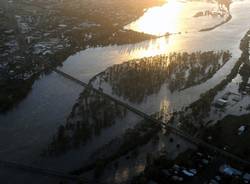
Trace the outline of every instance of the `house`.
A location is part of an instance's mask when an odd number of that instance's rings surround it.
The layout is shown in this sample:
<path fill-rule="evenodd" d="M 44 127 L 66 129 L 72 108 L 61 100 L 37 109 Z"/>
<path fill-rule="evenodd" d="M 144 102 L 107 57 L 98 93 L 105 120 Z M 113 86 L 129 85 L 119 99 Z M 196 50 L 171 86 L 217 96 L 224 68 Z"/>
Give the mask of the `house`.
<path fill-rule="evenodd" d="M 242 175 L 242 172 L 236 169 L 235 169 L 228 165 L 222 165 L 219 170 L 220 170 L 220 172 L 226 175 L 233 176 L 238 176 Z"/>
<path fill-rule="evenodd" d="M 230 92 L 228 92 L 222 96 L 223 101 L 224 100 L 228 100 L 229 96 L 230 96 Z"/>
<path fill-rule="evenodd" d="M 228 101 L 221 98 L 217 100 L 216 99 L 215 106 L 217 107 L 221 107 L 219 108 L 224 107 L 227 105 Z"/>
<path fill-rule="evenodd" d="M 248 92 L 250 92 L 250 84 L 247 84 L 245 87 L 245 91 Z"/>
<path fill-rule="evenodd" d="M 246 126 L 243 125 L 239 127 L 238 131 L 238 135 L 242 135 L 246 130 Z"/>
<path fill-rule="evenodd" d="M 240 96 L 234 96 L 232 99 L 233 101 L 238 102 L 242 99 L 241 98 Z"/>
<path fill-rule="evenodd" d="M 195 173 L 188 171 L 185 169 L 182 171 L 183 174 L 189 177 L 193 177 L 195 174 Z"/>
<path fill-rule="evenodd" d="M 245 173 L 243 176 L 243 178 L 245 182 L 245 183 L 249 183 L 250 181 L 250 174 L 249 173 Z"/>

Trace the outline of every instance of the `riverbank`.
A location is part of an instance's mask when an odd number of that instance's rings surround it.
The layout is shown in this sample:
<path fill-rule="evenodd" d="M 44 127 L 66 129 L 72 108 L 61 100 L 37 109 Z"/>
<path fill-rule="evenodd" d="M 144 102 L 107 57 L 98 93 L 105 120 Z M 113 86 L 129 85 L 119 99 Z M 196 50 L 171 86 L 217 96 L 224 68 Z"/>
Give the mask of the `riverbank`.
<path fill-rule="evenodd" d="M 85 5 L 85 0 L 82 5 L 86 11 L 75 7 L 68 6 L 65 3 L 53 4 L 49 7 L 52 13 L 49 18 L 41 17 L 47 20 L 46 24 L 42 21 L 37 23 L 35 27 L 29 27 L 34 31 L 20 32 L 14 23 L 5 28 L 1 34 L 6 39 L 2 40 L 6 46 L 2 48 L 4 54 L 0 55 L 5 62 L 0 71 L 0 112 L 6 112 L 18 104 L 28 93 L 31 89 L 34 82 L 40 75 L 49 73 L 50 69 L 60 65 L 64 61 L 71 55 L 87 48 L 91 47 L 135 43 L 154 38 L 155 36 L 139 33 L 127 30 L 123 30 L 123 26 L 127 23 L 139 17 L 143 14 L 145 8 L 158 5 L 162 3 L 160 0 L 155 2 L 139 3 L 138 7 L 133 7 L 130 2 L 118 2 L 114 0 L 113 6 L 117 6 L 119 3 L 120 8 L 113 11 L 109 11 L 109 7 L 104 4 L 96 2 L 90 5 Z M 14 16 L 15 14 L 24 14 L 18 20 L 24 24 L 31 26 L 25 14 L 31 7 L 37 8 L 41 13 L 45 11 L 42 7 L 47 5 L 45 2 L 38 5 L 31 3 L 24 3 L 19 10 L 15 10 L 19 3 L 9 6 L 5 11 L 14 11 L 8 16 Z M 13 46 L 7 43 L 12 39 L 13 35 L 17 37 L 23 36 L 26 39 L 19 39 L 15 40 L 16 47 L 14 51 Z M 12 49 L 15 55 L 14 61 L 11 57 L 9 49 Z M 37 15 L 29 15 L 34 19 L 42 19 Z M 97 8 L 103 9 L 100 11 L 90 11 Z M 129 14 L 125 14 L 124 10 L 128 10 Z M 55 8 L 62 10 L 60 11 L 54 11 Z M 9 19 L 3 19 L 2 23 Z M 35 32 L 38 28 L 39 34 Z M 104 23 L 103 19 L 108 19 Z M 114 16 L 114 14 L 119 15 L 121 16 Z M 60 17 L 64 17 L 63 21 Z M 83 14 L 78 12 L 85 12 Z M 27 38 L 29 38 L 27 43 Z"/>
<path fill-rule="evenodd" d="M 161 95 L 151 95 L 148 100 L 148 106 L 147 113 L 157 112 L 159 107 L 165 106 L 164 114 L 175 104 L 187 105 L 194 100 L 198 99 L 200 94 L 211 88 L 222 80 L 230 73 L 231 69 L 234 65 L 240 54 L 238 47 L 238 43 L 243 36 L 248 25 L 249 21 L 245 14 L 249 9 L 244 2 L 240 2 L 238 8 L 234 11 L 237 16 L 228 23 L 210 32 L 190 34 L 174 35 L 168 38 L 163 38 L 147 41 L 139 44 L 129 45 L 92 48 L 87 49 L 72 56 L 66 61 L 68 65 L 74 65 L 70 71 L 68 67 L 62 67 L 66 72 L 77 78 L 86 82 L 98 73 L 115 64 L 119 64 L 125 61 L 146 57 L 163 54 L 175 49 L 179 52 L 186 51 L 190 53 L 194 52 L 198 50 L 207 51 L 215 49 L 216 51 L 225 50 L 230 50 L 233 56 L 212 78 L 212 79 L 198 85 L 194 85 L 193 90 L 189 88 L 173 94 L 162 91 Z M 53 73 L 41 79 L 36 81 L 32 91 L 19 107 L 1 117 L 1 137 L 1 154 L 4 159 L 16 160 L 21 163 L 26 161 L 29 162 L 35 160 L 40 159 L 39 154 L 42 149 L 46 149 L 48 140 L 54 135 L 60 125 L 64 125 L 64 121 L 72 110 L 71 108 L 83 89 L 74 89 L 79 87 Z M 70 154 L 65 157 L 54 157 L 49 161 L 45 159 L 40 162 L 32 163 L 37 166 L 43 165 L 47 168 L 53 168 L 65 170 L 73 170 L 79 168 L 82 163 L 87 158 L 83 156 L 86 150 L 90 150 L 89 144 L 78 150 L 69 150 Z M 106 131 L 100 136 L 96 136 L 92 144 L 98 147 L 104 142 L 110 141 L 106 138 L 114 132 L 118 135 L 135 123 L 130 119 L 125 119 L 115 125 L 107 128 L 110 131 Z M 126 154 L 120 163 L 118 173 L 112 166 L 113 162 L 108 166 L 106 171 L 110 171 L 118 178 L 126 179 L 126 175 L 122 175 L 128 170 L 127 163 L 136 163 L 135 167 L 139 173 L 143 168 L 144 163 L 138 163 L 142 159 L 131 159 L 130 154 Z M 145 151 L 143 148 L 140 152 L 144 153 L 156 150 L 151 147 Z M 176 148 L 178 141 L 171 145 Z M 230 30 L 230 33 L 225 34 L 225 30 Z M 188 144 L 182 143 L 181 148 Z M 129 171 L 134 172 L 133 168 Z M 157 98 L 158 96 L 165 98 Z M 165 142 L 169 142 L 168 138 Z M 166 148 L 170 148 L 167 144 Z M 36 149 L 36 153 L 32 152 Z M 161 89 L 166 89 L 165 86 Z M 156 146 L 157 149 L 161 146 Z M 142 106 L 146 107 L 143 103 Z M 126 159 L 127 155 L 129 159 Z"/>
<path fill-rule="evenodd" d="M 244 65 L 248 66 L 249 60 L 249 49 L 248 51 L 250 38 L 249 37 L 250 31 L 248 31 L 245 35 L 243 39 L 241 41 L 240 48 L 242 52 L 241 56 L 240 57 L 237 61 L 230 73 L 228 76 L 212 89 L 201 95 L 201 98 L 193 103 L 183 111 L 179 112 L 177 116 L 172 119 L 173 123 L 177 121 L 177 122 L 181 122 L 180 127 L 182 130 L 187 132 L 190 134 L 195 135 L 199 135 L 199 131 L 201 131 L 210 125 L 209 115 L 213 115 L 212 110 L 214 111 L 213 107 L 215 106 L 215 99 L 216 95 L 226 87 L 237 75 L 243 71 Z M 223 113 L 223 106 L 216 109 L 218 110 L 222 110 L 221 112 Z M 213 125 L 216 123 L 214 121 Z"/>
<path fill-rule="evenodd" d="M 218 27 L 222 25 L 227 23 L 228 22 L 232 19 L 232 15 L 231 14 L 226 18 L 227 19 L 218 24 L 214 26 L 209 28 L 201 29 L 200 32 L 210 31 L 217 28 Z"/>

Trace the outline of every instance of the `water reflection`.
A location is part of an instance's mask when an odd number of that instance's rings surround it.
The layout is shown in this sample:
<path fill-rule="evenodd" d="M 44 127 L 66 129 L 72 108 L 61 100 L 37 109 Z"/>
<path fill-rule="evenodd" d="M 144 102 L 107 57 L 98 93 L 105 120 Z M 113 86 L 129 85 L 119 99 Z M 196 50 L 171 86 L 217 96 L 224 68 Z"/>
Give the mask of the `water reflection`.
<path fill-rule="evenodd" d="M 189 1 L 169 0 L 166 4 L 160 7 L 150 8 L 141 18 L 125 27 L 126 29 L 130 29 L 135 31 L 147 33 L 149 34 L 161 36 L 167 33 L 173 33 L 183 32 L 198 31 L 207 28 L 212 27 L 226 19 L 228 13 L 224 7 L 225 6 L 218 6 L 217 3 L 211 3 L 205 2 Z M 205 16 L 193 16 L 198 14 L 197 13 Z M 202 12 L 210 12 L 206 14 Z"/>
<path fill-rule="evenodd" d="M 124 61 L 140 59 L 144 57 L 149 57 L 159 55 L 166 55 L 172 52 L 186 52 L 191 53 L 199 50 L 202 52 L 228 50 L 232 53 L 232 58 L 222 67 L 207 81 L 198 85 L 180 91 L 176 90 L 172 93 L 165 87 L 166 83 L 164 83 L 157 95 L 151 95 L 142 103 L 130 104 L 146 113 L 151 114 L 155 112 L 159 112 L 159 108 L 162 100 L 166 98 L 170 103 L 170 110 L 172 111 L 179 110 L 198 99 L 202 93 L 212 88 L 223 80 L 230 72 L 234 65 L 236 60 L 240 57 L 241 51 L 239 48 L 240 40 L 249 28 L 249 17 L 245 15 L 250 9 L 250 1 L 234 1 L 231 7 L 231 13 L 233 17 L 229 22 L 213 30 L 205 32 L 194 32 L 186 34 L 175 34 L 168 37 L 163 37 L 153 40 L 143 42 L 136 44 L 131 44 L 119 46 L 110 46 L 106 47 L 90 48 L 69 57 L 61 69 L 67 73 L 83 81 L 88 82 L 97 74 L 112 66 L 112 65 L 124 63 Z M 111 90 L 107 93 L 112 94 Z"/>
<path fill-rule="evenodd" d="M 132 28 L 137 27 L 135 28 L 142 31 L 140 32 L 146 32 L 152 34 L 162 35 L 167 32 L 177 32 L 177 29 L 181 13 L 183 10 L 183 3 L 178 2 L 173 0 L 170 0 L 167 4 L 162 7 L 158 7 L 149 9 L 145 14 L 138 22 L 132 23 L 132 25 L 127 28 Z M 159 21 L 159 17 L 164 17 L 165 21 Z M 167 22 L 167 26 L 163 27 L 163 22 Z"/>
<path fill-rule="evenodd" d="M 127 109 L 117 104 L 113 101 L 111 101 L 101 95 L 89 90 L 85 89 L 78 100 L 78 103 L 75 104 L 70 115 L 67 119 L 65 126 L 62 125 L 58 128 L 57 135 L 53 137 L 52 141 L 48 148 L 46 154 L 51 155 L 59 155 L 73 148 L 79 148 L 80 145 L 84 144 L 92 138 L 96 136 L 100 136 L 103 130 L 108 128 L 114 125 L 117 121 L 122 121 L 127 114 Z M 109 109 L 109 111 L 106 110 Z"/>
<path fill-rule="evenodd" d="M 95 78 L 90 81 L 98 88 L 102 88 L 106 91 L 108 85 L 110 85 L 112 93 L 129 101 L 135 103 L 141 103 L 149 95 L 158 93 L 164 83 L 166 84 L 171 93 L 177 90 L 181 90 L 205 81 L 213 76 L 231 57 L 230 51 L 222 51 L 218 52 L 208 51 L 208 52 L 180 53 L 176 53 L 176 52 L 165 55 L 145 58 L 127 62 L 110 67 Z"/>

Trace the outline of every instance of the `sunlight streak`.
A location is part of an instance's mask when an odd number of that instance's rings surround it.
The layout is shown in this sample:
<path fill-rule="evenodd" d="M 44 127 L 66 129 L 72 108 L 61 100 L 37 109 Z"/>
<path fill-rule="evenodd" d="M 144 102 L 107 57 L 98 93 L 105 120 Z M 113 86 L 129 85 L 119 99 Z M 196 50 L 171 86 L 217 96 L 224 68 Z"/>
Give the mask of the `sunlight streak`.
<path fill-rule="evenodd" d="M 220 23 L 227 18 L 227 16 L 224 11 L 224 16 L 215 16 L 217 15 L 195 17 L 194 15 L 207 11 L 208 12 L 212 12 L 218 15 L 223 15 L 223 11 L 219 10 L 217 4 L 215 3 L 203 1 L 190 1 L 172 0 L 168 0 L 164 5 L 159 7 L 155 7 L 148 9 L 142 17 L 128 25 L 124 28 L 135 31 L 142 32 L 153 35 L 162 36 L 167 34 L 182 33 L 198 31 L 205 28 L 208 28 Z"/>
<path fill-rule="evenodd" d="M 177 30 L 178 22 L 181 11 L 183 7 L 182 3 L 178 2 L 174 0 L 168 0 L 168 3 L 162 7 L 158 7 L 150 9 L 147 12 L 141 19 L 133 25 L 130 26 L 135 27 L 139 30 L 147 30 L 147 33 L 151 34 L 164 35 L 165 33 L 165 29 L 158 29 L 161 27 L 165 27 L 164 22 L 167 22 L 168 30 L 168 32 L 176 32 Z M 161 17 L 165 20 L 159 20 L 159 17 Z"/>

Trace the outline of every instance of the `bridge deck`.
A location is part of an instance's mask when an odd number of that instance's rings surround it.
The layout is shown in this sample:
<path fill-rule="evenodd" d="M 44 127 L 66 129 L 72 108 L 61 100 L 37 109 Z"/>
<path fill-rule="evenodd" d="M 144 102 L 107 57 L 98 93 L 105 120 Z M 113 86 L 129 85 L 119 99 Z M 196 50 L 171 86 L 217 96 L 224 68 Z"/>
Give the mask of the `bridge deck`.
<path fill-rule="evenodd" d="M 164 122 L 160 121 L 145 113 L 121 101 L 107 94 L 102 91 L 96 89 L 84 82 L 79 80 L 64 72 L 60 70 L 56 69 L 54 71 L 68 79 L 85 87 L 97 93 L 102 95 L 106 98 L 110 100 L 115 102 L 120 105 L 131 111 L 147 120 L 152 121 L 156 123 L 162 124 L 170 131 L 175 134 L 180 136 L 190 142 L 199 146 L 205 147 L 209 150 L 221 155 L 225 157 L 236 161 L 245 165 L 250 165 L 250 162 L 228 152 L 218 148 L 205 142 L 204 141 L 189 135 L 170 125 L 165 124 Z"/>
<path fill-rule="evenodd" d="M 219 154 L 227 158 L 238 162 L 239 163 L 250 166 L 250 162 L 228 152 L 218 148 L 205 142 L 204 141 L 189 135 L 181 131 L 170 125 L 167 125 L 161 121 L 160 121 L 133 107 L 101 91 L 94 88 L 86 83 L 79 80 L 71 76 L 64 72 L 57 69 L 53 70 L 59 74 L 70 80 L 91 90 L 97 93 L 102 95 L 106 98 L 118 104 L 131 111 L 145 119 L 160 124 L 165 125 L 163 126 L 172 133 L 173 133 L 196 145 L 201 146 L 217 154 Z M 81 177 L 76 176 L 67 174 L 60 171 L 47 169 L 45 168 L 41 168 L 14 162 L 0 160 L 0 166 L 13 168 L 20 169 L 41 174 L 60 178 L 72 181 L 78 181 L 80 180 L 87 184 L 91 182 Z"/>

